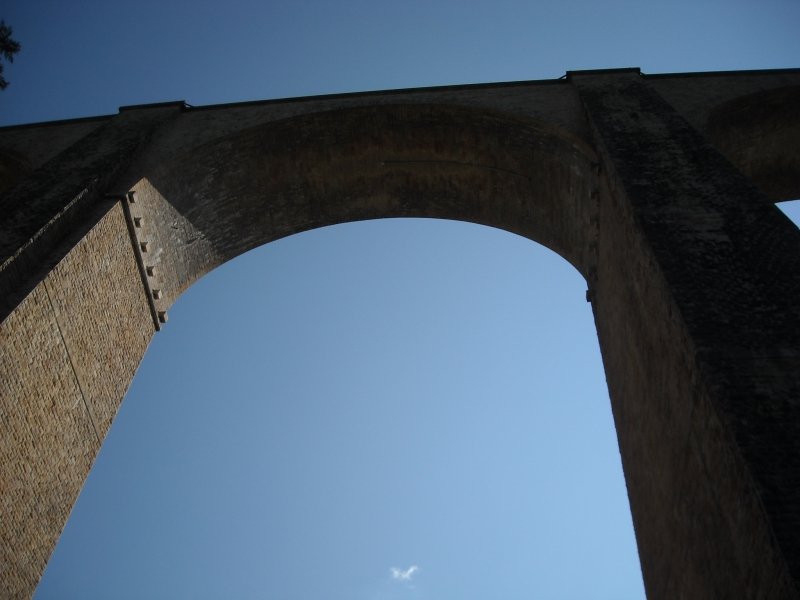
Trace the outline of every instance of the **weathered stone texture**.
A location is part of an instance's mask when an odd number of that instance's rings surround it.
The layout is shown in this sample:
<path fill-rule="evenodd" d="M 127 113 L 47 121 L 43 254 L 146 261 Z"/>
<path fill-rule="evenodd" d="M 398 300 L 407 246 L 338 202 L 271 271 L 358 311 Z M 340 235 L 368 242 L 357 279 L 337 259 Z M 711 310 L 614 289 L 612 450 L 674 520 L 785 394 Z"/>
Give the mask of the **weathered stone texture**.
<path fill-rule="evenodd" d="M 153 333 L 153 326 L 121 206 L 116 202 L 106 215 L 50 274 L 45 282 L 64 341 L 70 353 L 74 369 L 100 438 L 104 437 Z"/>
<path fill-rule="evenodd" d="M 37 583 L 100 444 L 85 405 L 45 287 L 40 285 L 0 327 L 0 378 L 2 410 L 2 480 L 2 530 L 0 534 L 2 557 L 0 568 L 0 597 L 9 598 L 27 598 Z"/>
<path fill-rule="evenodd" d="M 111 204 L 89 233 L 65 257 L 0 326 L 0 492 L 0 598 L 28 598 L 36 585 L 125 392 L 152 335 L 153 328 L 120 204 Z"/>
<path fill-rule="evenodd" d="M 33 169 L 40 167 L 63 151 L 69 148 L 111 119 L 113 116 L 107 116 L 51 122 L 43 124 L 10 126 L 5 128 L 0 145 L 0 152 L 11 151 L 24 159 L 27 164 Z"/>
<path fill-rule="evenodd" d="M 798 600 L 800 569 L 800 233 L 769 201 L 800 196 L 799 109 L 800 70 L 643 76 L 635 69 L 570 73 L 565 80 L 377 92 L 193 108 L 178 103 L 125 109 L 119 116 L 78 123 L 0 130 L 0 154 L 40 167 L 0 202 L 0 241 L 7 253 L 0 272 L 2 323 L 0 352 L 2 585 L 0 595 L 23 598 L 30 595 L 155 327 L 146 293 L 162 313 L 200 276 L 253 247 L 304 230 L 352 220 L 399 216 L 459 219 L 501 228 L 543 243 L 567 259 L 587 278 L 607 377 L 647 592 L 651 600 L 739 598 Z M 62 132 L 62 151 L 42 163 L 47 129 Z M 102 199 L 135 191 L 128 224 L 122 206 Z M 133 249 L 145 242 L 140 272 Z"/>
<path fill-rule="evenodd" d="M 192 108 L 184 113 L 171 126 L 160 131 L 153 145 L 142 159 L 142 164 L 127 174 L 125 181 L 131 187 L 141 176 L 141 171 L 150 172 L 164 164 L 189 155 L 194 148 L 259 127 L 304 116 L 364 107 L 389 107 L 397 105 L 446 106 L 512 115 L 546 124 L 578 138 L 587 138 L 588 131 L 575 90 L 563 80 L 542 82 L 517 82 L 342 94 L 302 98 L 282 99 Z"/>
<path fill-rule="evenodd" d="M 248 129 L 193 149 L 192 153 L 159 165 L 134 187 L 143 207 L 133 205 L 132 211 L 143 210 L 145 235 L 156 241 L 153 248 L 165 277 L 165 294 L 168 304 L 211 268 L 254 247 L 294 233 L 334 223 L 384 217 L 428 217 L 458 219 L 499 227 L 534 239 L 562 254 L 582 272 L 587 272 L 589 223 L 597 203 L 591 199 L 595 155 L 589 146 L 561 131 L 532 121 L 467 108 L 411 105 L 379 105 L 301 116 Z"/>
<path fill-rule="evenodd" d="M 0 196 L 0 212 L 5 218 L 0 232 L 0 287 L 4 292 L 0 299 L 0 318 L 4 318 L 17 302 L 37 284 L 43 262 L 51 260 L 58 247 L 65 247 L 64 242 L 86 223 L 94 207 L 103 199 L 103 195 L 113 191 L 116 180 L 148 142 L 154 131 L 175 115 L 179 107 L 171 106 L 145 111 L 125 111 L 118 118 L 105 122 L 74 143 L 68 151 L 62 152 L 41 166 L 30 176 L 19 182 Z M 13 127 L 9 134 L 12 141 L 19 130 Z"/>
<path fill-rule="evenodd" d="M 575 77 L 587 107 L 619 206 L 602 211 L 600 298 L 596 304 L 599 338 L 607 359 L 612 405 L 620 414 L 617 427 L 626 473 L 630 468 L 629 484 L 643 571 L 660 574 L 644 578 L 652 597 L 676 597 L 690 589 L 699 597 L 774 598 L 763 582 L 784 588 L 799 577 L 797 561 L 800 524 L 797 517 L 800 452 L 800 408 L 796 403 L 800 386 L 800 310 L 789 300 L 800 288 L 800 233 L 668 104 L 633 73 L 612 78 Z M 625 355 L 626 366 L 609 367 Z M 603 314 L 627 307 L 626 315 Z M 712 574 L 706 564 L 718 565 Z"/>
<path fill-rule="evenodd" d="M 612 197 L 604 194 L 601 206 L 600 256 L 593 305 L 613 411 L 648 598 L 711 598 L 718 597 L 793 598 L 793 593 L 775 594 L 763 588 L 764 583 L 793 587 L 780 558 L 776 557 L 770 532 L 751 517 L 762 509 L 748 484 L 749 473 L 743 472 L 740 459 L 730 455 L 729 432 L 723 428 L 706 391 L 697 362 L 697 352 L 687 333 L 679 310 L 631 211 L 619 208 Z M 713 492 L 705 483 L 712 479 L 716 481 Z M 740 531 L 738 538 L 731 537 L 731 531 Z"/>
<path fill-rule="evenodd" d="M 773 201 L 793 200 L 800 189 L 800 128 L 800 86 L 796 85 L 761 91 L 721 104 L 709 115 L 707 133 L 709 140 Z"/>

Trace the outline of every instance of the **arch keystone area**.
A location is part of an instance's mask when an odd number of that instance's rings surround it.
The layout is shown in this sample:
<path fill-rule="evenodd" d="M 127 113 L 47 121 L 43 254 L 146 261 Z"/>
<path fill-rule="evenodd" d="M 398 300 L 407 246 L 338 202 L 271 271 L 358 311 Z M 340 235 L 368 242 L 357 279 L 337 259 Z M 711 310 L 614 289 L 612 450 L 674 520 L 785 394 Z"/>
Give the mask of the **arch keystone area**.
<path fill-rule="evenodd" d="M 437 217 L 491 225 L 538 241 L 567 259 L 586 278 L 607 378 L 648 598 L 798 598 L 800 575 L 800 232 L 772 203 L 800 196 L 796 117 L 800 70 L 644 75 L 637 69 L 569 72 L 565 79 L 363 93 L 200 107 L 177 102 L 127 107 L 114 116 L 1 128 L 0 315 L 0 596 L 30 598 L 151 337 L 168 323 L 168 308 L 192 283 L 217 266 L 254 247 L 297 232 L 341 222 L 388 217 Z"/>

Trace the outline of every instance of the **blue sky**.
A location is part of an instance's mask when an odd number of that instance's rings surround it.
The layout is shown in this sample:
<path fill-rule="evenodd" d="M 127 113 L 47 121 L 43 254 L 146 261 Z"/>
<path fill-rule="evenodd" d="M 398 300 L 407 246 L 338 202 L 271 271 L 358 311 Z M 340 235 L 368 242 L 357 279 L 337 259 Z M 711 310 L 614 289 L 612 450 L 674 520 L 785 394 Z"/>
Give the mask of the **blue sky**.
<path fill-rule="evenodd" d="M 36 598 L 247 598 L 314 599 L 644 598 L 603 372 L 583 280 L 562 258 L 527 239 L 473 224 L 426 220 L 385 220 L 341 225 L 292 236 L 248 253 L 204 277 L 171 308 L 169 324 L 155 337 L 42 580 Z M 561 77 L 567 69 L 637 66 L 655 72 L 797 67 L 800 4 L 794 1 L 736 2 L 387 2 L 55 2 L 10 0 L 1 14 L 24 47 L 5 75 L 12 85 L 0 95 L 0 125 L 112 113 L 121 105 L 183 99 L 193 105 L 375 89 Z"/>

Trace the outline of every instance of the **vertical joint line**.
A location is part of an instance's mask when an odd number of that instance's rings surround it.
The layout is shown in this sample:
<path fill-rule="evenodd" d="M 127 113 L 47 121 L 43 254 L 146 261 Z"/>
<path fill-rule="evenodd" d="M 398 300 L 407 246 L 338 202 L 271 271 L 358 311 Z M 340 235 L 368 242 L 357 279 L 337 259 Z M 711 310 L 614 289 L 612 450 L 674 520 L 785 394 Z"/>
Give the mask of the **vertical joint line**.
<path fill-rule="evenodd" d="M 98 447 L 102 445 L 102 440 L 99 435 L 95 421 L 87 401 L 85 393 L 78 374 L 76 370 L 57 315 L 53 304 L 48 285 L 45 279 L 44 287 L 50 307 L 62 344 L 67 355 L 68 360 L 85 409 L 99 445 Z"/>
<path fill-rule="evenodd" d="M 134 223 L 126 195 L 116 195 L 112 197 L 120 202 L 125 218 L 131 244 L 145 294 L 146 299 L 152 318 L 155 330 L 159 332 L 161 328 L 157 310 L 153 298 L 140 248 L 135 231 Z"/>

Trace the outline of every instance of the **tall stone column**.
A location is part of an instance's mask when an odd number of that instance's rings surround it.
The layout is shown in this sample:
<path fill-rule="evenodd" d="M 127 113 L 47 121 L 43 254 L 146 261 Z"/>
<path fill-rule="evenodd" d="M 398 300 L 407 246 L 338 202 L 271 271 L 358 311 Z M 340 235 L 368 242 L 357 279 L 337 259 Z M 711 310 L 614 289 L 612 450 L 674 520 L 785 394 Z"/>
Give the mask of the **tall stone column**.
<path fill-rule="evenodd" d="M 589 275 L 590 292 L 610 391 L 647 594 L 650 600 L 685 598 L 797 598 L 800 575 L 800 257 L 800 231 L 632 69 L 612 73 L 575 72 L 569 75 L 581 98 L 602 163 L 596 271 Z"/>
<path fill-rule="evenodd" d="M 144 148 L 153 132 L 176 113 L 174 108 L 124 112 L 65 151 L 3 195 L 0 211 L 6 218 L 0 230 L 0 444 L 0 598 L 20 599 L 32 596 L 113 419 L 158 324 L 140 256 L 140 249 L 124 196 L 109 198 L 121 174 Z"/>

